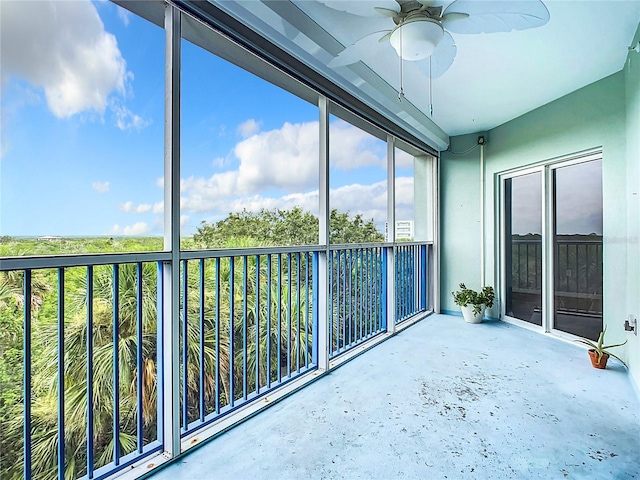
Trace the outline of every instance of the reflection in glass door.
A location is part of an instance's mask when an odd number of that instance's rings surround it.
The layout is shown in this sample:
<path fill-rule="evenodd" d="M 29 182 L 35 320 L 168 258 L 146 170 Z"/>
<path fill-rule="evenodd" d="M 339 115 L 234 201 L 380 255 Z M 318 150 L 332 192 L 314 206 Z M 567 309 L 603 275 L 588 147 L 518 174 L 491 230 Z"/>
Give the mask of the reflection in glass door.
<path fill-rule="evenodd" d="M 602 328 L 603 295 L 602 288 L 603 247 L 602 198 L 602 160 L 596 160 L 557 168 L 553 170 L 554 223 L 554 328 L 561 331 L 596 340 Z"/>
<path fill-rule="evenodd" d="M 506 285 L 505 312 L 507 316 L 542 326 L 542 175 L 540 171 L 505 179 L 505 281 Z"/>

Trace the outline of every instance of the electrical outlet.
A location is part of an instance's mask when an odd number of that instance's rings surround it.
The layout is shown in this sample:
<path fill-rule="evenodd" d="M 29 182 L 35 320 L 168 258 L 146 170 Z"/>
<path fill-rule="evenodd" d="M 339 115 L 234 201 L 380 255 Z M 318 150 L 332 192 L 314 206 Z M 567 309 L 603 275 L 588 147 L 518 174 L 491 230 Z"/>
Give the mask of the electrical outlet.
<path fill-rule="evenodd" d="M 633 332 L 635 334 L 633 335 L 638 335 L 638 331 L 637 320 L 632 314 L 629 314 L 627 319 L 624 323 L 624 327 L 625 331 Z"/>

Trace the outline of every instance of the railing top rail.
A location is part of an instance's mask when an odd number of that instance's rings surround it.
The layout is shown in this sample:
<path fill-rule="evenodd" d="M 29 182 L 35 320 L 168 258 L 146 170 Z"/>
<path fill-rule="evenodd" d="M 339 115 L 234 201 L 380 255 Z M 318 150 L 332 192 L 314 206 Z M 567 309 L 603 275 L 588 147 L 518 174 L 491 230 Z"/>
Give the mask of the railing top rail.
<path fill-rule="evenodd" d="M 340 244 L 333 244 L 328 247 L 332 251 L 343 250 L 356 249 L 377 248 L 381 247 L 384 248 L 404 246 L 425 245 L 430 245 L 434 243 L 431 241 L 414 241 L 408 242 L 391 242 L 369 243 Z"/>
<path fill-rule="evenodd" d="M 587 238 L 583 239 L 555 239 L 555 244 L 599 244 L 603 243 L 603 238 L 601 237 L 591 239 Z M 522 244 L 539 245 L 542 243 L 541 239 L 512 239 L 512 244 Z"/>
<path fill-rule="evenodd" d="M 375 248 L 392 247 L 394 243 L 390 243 L 386 242 L 384 243 L 364 243 L 342 244 L 331 244 L 328 249 L 332 251 L 343 250 L 358 249 Z"/>
<path fill-rule="evenodd" d="M 167 252 L 135 252 L 133 253 L 112 253 L 84 254 L 41 256 L 5 257 L 0 258 L 0 271 L 69 267 L 116 264 L 122 264 L 144 262 L 171 261 L 171 254 Z"/>
<path fill-rule="evenodd" d="M 430 245 L 432 245 L 434 241 L 404 241 L 400 242 L 395 242 L 394 245 L 395 247 L 408 246 Z"/>
<path fill-rule="evenodd" d="M 260 247 L 242 248 L 220 249 L 180 251 L 180 259 L 185 260 L 200 259 L 217 258 L 234 257 L 254 255 L 263 255 L 283 253 L 291 253 L 314 252 L 322 251 L 325 247 L 318 245 L 309 245 L 305 246 L 293 246 L 271 247 Z"/>

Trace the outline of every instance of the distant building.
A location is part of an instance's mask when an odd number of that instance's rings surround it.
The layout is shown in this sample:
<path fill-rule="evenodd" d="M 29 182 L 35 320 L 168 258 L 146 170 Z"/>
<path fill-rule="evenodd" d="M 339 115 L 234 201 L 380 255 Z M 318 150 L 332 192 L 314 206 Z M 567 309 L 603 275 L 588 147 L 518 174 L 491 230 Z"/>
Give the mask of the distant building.
<path fill-rule="evenodd" d="M 395 241 L 412 241 L 414 237 L 414 220 L 400 220 L 395 222 Z M 386 241 L 389 241 L 388 223 L 385 223 L 385 237 Z"/>

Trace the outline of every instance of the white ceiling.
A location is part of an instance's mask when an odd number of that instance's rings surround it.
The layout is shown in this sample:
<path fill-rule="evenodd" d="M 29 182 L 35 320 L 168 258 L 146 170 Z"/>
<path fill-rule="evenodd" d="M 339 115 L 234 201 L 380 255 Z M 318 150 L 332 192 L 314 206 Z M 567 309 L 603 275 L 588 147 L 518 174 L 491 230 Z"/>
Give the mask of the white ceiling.
<path fill-rule="evenodd" d="M 504 33 L 466 35 L 452 33 L 457 46 L 457 55 L 450 69 L 432 82 L 433 116 L 430 115 L 428 61 L 404 62 L 404 102 L 397 99 L 399 83 L 399 58 L 388 43 L 372 42 L 359 63 L 331 68 L 327 66 L 342 50 L 368 34 L 394 27 L 391 18 L 363 17 L 337 11 L 314 0 L 251 0 L 223 1 L 209 0 L 278 45 L 372 105 L 384 114 L 397 120 L 409 130 L 429 140 L 437 148 L 446 148 L 447 136 L 488 130 L 573 91 L 614 73 L 622 69 L 634 34 L 640 22 L 640 0 L 544 0 L 551 16 L 548 24 L 534 29 Z"/>

